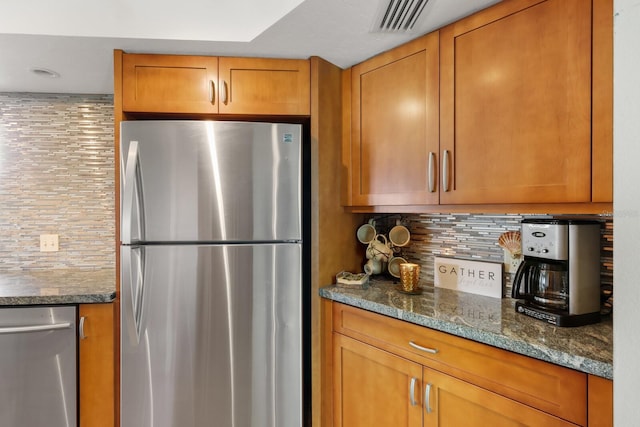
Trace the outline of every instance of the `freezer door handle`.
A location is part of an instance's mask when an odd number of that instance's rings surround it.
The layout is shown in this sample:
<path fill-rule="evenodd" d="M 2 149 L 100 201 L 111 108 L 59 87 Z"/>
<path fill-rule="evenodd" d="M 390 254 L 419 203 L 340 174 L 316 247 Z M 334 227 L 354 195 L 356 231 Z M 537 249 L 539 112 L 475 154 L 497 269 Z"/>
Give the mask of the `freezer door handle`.
<path fill-rule="evenodd" d="M 139 233 L 142 234 L 144 229 L 143 224 L 144 213 L 142 192 L 140 172 L 139 161 L 139 145 L 138 141 L 130 141 L 124 175 L 122 206 L 121 229 L 121 238 L 122 244 L 132 244 L 132 230 L 134 218 L 134 207 L 138 208 Z M 140 239 L 144 238 L 141 234 Z"/>
<path fill-rule="evenodd" d="M 121 246 L 122 260 L 122 290 L 123 300 L 122 309 L 124 312 L 129 335 L 137 345 L 140 341 L 140 337 L 142 328 L 144 301 L 144 292 L 145 288 L 144 283 L 144 247 L 135 247 Z"/>

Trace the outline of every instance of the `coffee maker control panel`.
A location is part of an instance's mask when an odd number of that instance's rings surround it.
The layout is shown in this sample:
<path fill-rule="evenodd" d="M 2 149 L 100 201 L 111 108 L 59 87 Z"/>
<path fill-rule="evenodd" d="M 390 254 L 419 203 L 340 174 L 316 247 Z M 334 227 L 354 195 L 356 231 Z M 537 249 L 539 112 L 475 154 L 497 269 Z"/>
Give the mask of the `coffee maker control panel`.
<path fill-rule="evenodd" d="M 523 255 L 533 257 L 554 260 L 567 260 L 569 255 L 568 240 L 568 224 L 548 223 L 526 223 L 522 222 L 522 243 Z"/>

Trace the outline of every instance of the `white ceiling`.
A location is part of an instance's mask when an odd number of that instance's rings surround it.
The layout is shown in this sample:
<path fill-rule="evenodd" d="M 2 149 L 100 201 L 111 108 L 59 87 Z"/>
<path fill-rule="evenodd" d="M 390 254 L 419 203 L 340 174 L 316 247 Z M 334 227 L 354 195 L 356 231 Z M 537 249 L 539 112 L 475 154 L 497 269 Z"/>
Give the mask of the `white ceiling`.
<path fill-rule="evenodd" d="M 322 57 L 340 67 L 345 68 L 493 4 L 500 0 L 430 0 L 413 32 L 400 34 L 371 32 L 379 8 L 386 7 L 389 0 L 81 0 L 3 0 L 0 5 L 0 92 L 36 92 L 113 94 L 113 49 L 122 49 L 127 52 L 294 58 Z M 45 68 L 59 72 L 60 78 L 49 78 L 29 72 L 33 68 Z"/>

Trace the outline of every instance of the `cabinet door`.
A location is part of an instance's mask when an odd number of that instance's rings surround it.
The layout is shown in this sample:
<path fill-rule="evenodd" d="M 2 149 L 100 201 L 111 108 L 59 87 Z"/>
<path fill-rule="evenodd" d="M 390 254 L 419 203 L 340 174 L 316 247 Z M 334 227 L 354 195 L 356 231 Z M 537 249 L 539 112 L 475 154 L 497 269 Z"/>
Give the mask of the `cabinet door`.
<path fill-rule="evenodd" d="M 588 380 L 588 427 L 613 427 L 613 381 L 603 378 L 589 375 Z"/>
<path fill-rule="evenodd" d="M 333 333 L 334 361 L 334 427 L 418 427 L 422 426 L 421 391 L 421 383 L 422 369 L 420 365 L 339 334 Z"/>
<path fill-rule="evenodd" d="M 568 422 L 479 387 L 434 370 L 425 368 L 423 375 L 424 389 L 424 404 L 425 412 L 424 425 L 435 427 L 484 427 L 488 426 L 497 427 L 517 426 L 522 427 L 526 426 L 537 427 L 541 426 L 550 427 L 567 427 L 576 425 Z"/>
<path fill-rule="evenodd" d="M 167 55 L 124 54 L 122 69 L 123 110 L 127 112 L 186 113 L 218 113 L 218 107 L 216 99 L 218 95 L 217 79 L 218 71 L 218 59 L 215 57 Z"/>
<path fill-rule="evenodd" d="M 593 56 L 592 61 L 593 73 L 592 120 L 592 202 L 613 202 L 613 196 L 613 15 L 613 0 L 593 0 Z"/>
<path fill-rule="evenodd" d="M 84 304 L 79 306 L 79 314 L 82 324 L 80 328 L 79 353 L 79 415 L 81 427 L 113 427 L 115 423 L 115 414 L 114 333 L 114 304 Z"/>
<path fill-rule="evenodd" d="M 395 205 L 438 204 L 437 166 L 438 160 L 439 116 L 438 110 L 439 76 L 438 32 L 435 32 L 354 66 L 352 70 L 351 138 L 350 145 L 352 176 L 351 188 L 353 205 L 359 206 L 374 205 Z"/>
<path fill-rule="evenodd" d="M 503 3 L 446 27 L 440 31 L 441 74 L 441 150 L 448 153 L 448 161 L 441 166 L 450 186 L 441 189 L 440 202 L 445 204 L 590 202 L 591 195 L 591 1 L 577 0 L 516 0 Z"/>
<path fill-rule="evenodd" d="M 231 114 L 302 115 L 310 115 L 310 65 L 308 60 L 272 59 L 221 57 L 219 63 L 220 104 L 219 109 L 220 113 Z"/>

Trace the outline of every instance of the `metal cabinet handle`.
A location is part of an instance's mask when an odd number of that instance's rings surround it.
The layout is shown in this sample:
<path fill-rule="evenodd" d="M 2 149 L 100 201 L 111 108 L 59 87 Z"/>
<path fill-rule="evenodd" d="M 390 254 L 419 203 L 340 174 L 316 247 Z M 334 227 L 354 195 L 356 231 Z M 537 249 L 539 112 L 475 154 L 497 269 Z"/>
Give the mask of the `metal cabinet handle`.
<path fill-rule="evenodd" d="M 421 346 L 417 344 L 410 340 L 409 345 L 412 347 L 421 351 L 423 351 L 432 354 L 436 354 L 438 353 L 438 349 L 430 348 Z"/>
<path fill-rule="evenodd" d="M 410 402 L 411 406 L 416 406 L 417 403 L 415 399 L 415 387 L 417 382 L 417 378 L 413 377 L 411 378 L 410 387 L 410 391 L 409 389 L 410 397 Z"/>
<path fill-rule="evenodd" d="M 220 86 L 220 102 L 225 104 L 226 106 L 228 103 L 228 89 L 227 82 L 225 81 L 224 80 Z"/>
<path fill-rule="evenodd" d="M 428 191 L 431 192 L 435 192 L 436 171 L 435 168 L 435 153 L 433 152 L 429 152 L 428 167 Z"/>
<path fill-rule="evenodd" d="M 69 321 L 64 323 L 37 325 L 24 326 L 6 327 L 0 328 L 0 334 L 28 333 L 31 332 L 53 331 L 56 330 L 65 329 L 71 327 L 71 323 Z"/>
<path fill-rule="evenodd" d="M 210 80 L 209 91 L 209 99 L 210 103 L 215 104 L 215 82 L 212 80 Z"/>
<path fill-rule="evenodd" d="M 445 150 L 443 151 L 442 172 L 442 185 L 443 189 L 445 192 L 449 191 L 449 150 Z"/>
<path fill-rule="evenodd" d="M 428 382 L 425 387 L 425 409 L 427 414 L 429 414 L 433 411 L 430 405 L 430 396 L 432 385 Z"/>
<path fill-rule="evenodd" d="M 81 316 L 79 322 L 79 336 L 81 340 L 83 340 L 87 338 L 85 334 L 84 328 L 85 320 L 85 316 Z"/>

